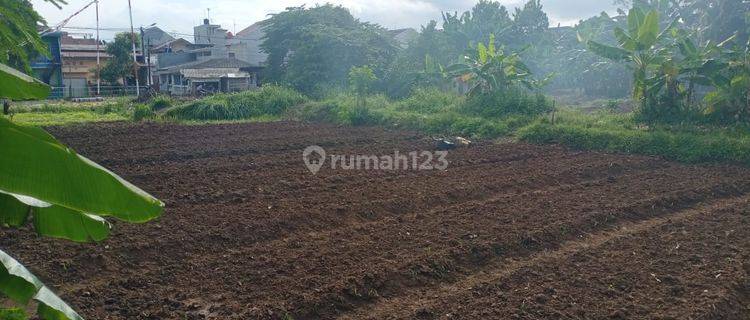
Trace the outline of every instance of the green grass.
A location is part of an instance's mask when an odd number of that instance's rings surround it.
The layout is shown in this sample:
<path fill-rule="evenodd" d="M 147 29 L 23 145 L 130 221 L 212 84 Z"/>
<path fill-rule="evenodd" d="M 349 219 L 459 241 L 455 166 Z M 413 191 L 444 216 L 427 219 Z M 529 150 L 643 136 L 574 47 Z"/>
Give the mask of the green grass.
<path fill-rule="evenodd" d="M 4 309 L 0 308 L 0 319 L 5 320 L 24 320 L 28 319 L 27 315 L 26 314 L 23 310 L 17 309 Z"/>
<path fill-rule="evenodd" d="M 65 125 L 93 122 L 126 121 L 131 117 L 133 106 L 129 99 L 125 98 L 117 98 L 98 102 L 76 103 L 65 101 L 47 101 L 13 105 L 11 109 L 12 120 L 20 124 L 40 126 Z"/>
<path fill-rule="evenodd" d="M 356 98 L 351 95 L 343 94 L 337 94 L 321 101 L 310 102 L 298 108 L 293 109 L 290 115 L 292 119 L 317 122 L 329 122 L 348 125 L 376 125 L 422 131 L 430 134 L 447 135 L 459 135 L 475 138 L 495 138 L 509 135 L 516 129 L 532 122 L 535 116 L 516 114 L 510 114 L 503 117 L 483 117 L 466 108 L 466 98 L 450 93 L 441 92 L 433 89 L 417 90 L 410 98 L 399 101 L 392 101 L 383 95 L 376 95 L 368 97 L 366 107 L 357 106 Z"/>
<path fill-rule="evenodd" d="M 242 92 L 235 94 L 221 94 L 209 97 L 167 109 L 162 116 L 165 118 L 177 120 L 200 121 L 200 120 L 213 121 L 251 119 L 268 115 L 279 116 L 286 112 L 289 108 L 306 102 L 307 98 L 293 90 L 276 86 L 265 86 L 259 90 Z"/>
<path fill-rule="evenodd" d="M 68 111 L 70 112 L 48 113 L 21 113 L 13 115 L 12 120 L 18 124 L 40 126 L 66 125 L 83 123 L 100 122 L 121 121 L 130 120 L 127 116 L 116 113 L 101 113 L 89 111 Z"/>
<path fill-rule="evenodd" d="M 276 122 L 286 120 L 283 116 L 269 115 L 263 115 L 244 119 L 230 120 L 186 120 L 164 119 L 161 121 L 178 123 L 182 125 L 191 125 L 193 126 L 198 125 L 221 124 L 229 124 L 252 123 L 257 123 Z"/>
<path fill-rule="evenodd" d="M 686 163 L 731 163 L 745 165 L 750 165 L 750 131 L 741 128 L 703 127 L 689 125 L 675 126 L 660 126 L 650 127 L 638 124 L 630 114 L 610 114 L 606 113 L 584 114 L 568 110 L 561 113 L 553 125 L 549 119 L 540 119 L 518 131 L 516 136 L 523 141 L 541 144 L 555 143 L 577 149 L 657 156 Z"/>

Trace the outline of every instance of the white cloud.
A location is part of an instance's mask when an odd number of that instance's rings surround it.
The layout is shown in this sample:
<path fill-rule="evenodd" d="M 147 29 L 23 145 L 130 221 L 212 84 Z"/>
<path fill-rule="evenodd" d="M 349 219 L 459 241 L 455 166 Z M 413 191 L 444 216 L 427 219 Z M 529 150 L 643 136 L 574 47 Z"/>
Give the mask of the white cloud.
<path fill-rule="evenodd" d="M 148 25 L 155 22 L 165 31 L 192 34 L 192 27 L 200 23 L 207 15 L 207 7 L 211 9 L 211 22 L 220 24 L 230 31 L 243 29 L 253 23 L 264 19 L 269 14 L 282 11 L 287 7 L 303 5 L 313 6 L 316 2 L 324 3 L 327 1 L 283 0 L 266 1 L 252 0 L 131 0 L 133 5 L 133 17 L 135 26 Z M 353 15 L 363 20 L 378 23 L 389 28 L 418 27 L 425 24 L 430 20 L 440 20 L 442 11 L 467 11 L 477 2 L 472 0 L 331 0 L 326 2 L 342 5 L 350 9 Z M 558 23 L 571 24 L 583 18 L 595 15 L 604 10 L 611 11 L 613 7 L 608 0 L 542 0 L 553 25 Z M 100 0 L 101 27 L 125 29 L 130 28 L 126 0 Z M 91 0 L 68 0 L 69 4 L 60 10 L 42 0 L 31 0 L 37 10 L 41 12 L 51 25 L 58 23 L 87 4 Z M 72 20 L 67 26 L 76 27 L 95 27 L 95 17 L 93 6 Z M 512 8 L 523 4 L 526 0 L 499 0 L 505 5 Z M 104 38 L 111 38 L 115 31 L 107 31 L 102 33 Z M 90 29 L 79 32 L 94 33 Z"/>

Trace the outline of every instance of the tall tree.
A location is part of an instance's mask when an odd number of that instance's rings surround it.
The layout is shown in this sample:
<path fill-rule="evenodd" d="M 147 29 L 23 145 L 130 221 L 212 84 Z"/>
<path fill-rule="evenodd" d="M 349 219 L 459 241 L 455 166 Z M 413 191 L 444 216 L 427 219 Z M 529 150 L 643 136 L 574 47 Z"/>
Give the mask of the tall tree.
<path fill-rule="evenodd" d="M 129 33 L 120 33 L 116 35 L 114 42 L 107 43 L 106 48 L 106 52 L 111 56 L 110 60 L 106 62 L 101 71 L 101 78 L 106 81 L 113 84 L 118 82 L 118 80 L 122 80 L 123 84 L 128 85 L 128 79 L 133 79 L 135 67 L 132 55 L 132 35 Z M 139 37 L 135 37 L 136 47 L 140 45 Z"/>
<path fill-rule="evenodd" d="M 363 23 L 353 17 L 348 10 L 340 6 L 328 4 L 308 9 L 303 7 L 288 8 L 285 12 L 274 15 L 262 24 L 266 34 L 260 47 L 268 54 L 267 64 L 268 68 L 267 73 L 268 81 L 286 83 L 305 93 L 318 94 L 330 88 L 344 88 L 347 84 L 349 70 L 354 66 L 369 65 L 378 76 L 382 75 L 393 59 L 397 51 L 397 47 L 392 35 L 385 29 L 375 24 Z"/>
<path fill-rule="evenodd" d="M 514 35 L 524 40 L 528 40 L 528 38 L 545 32 L 549 26 L 549 18 L 543 10 L 540 0 L 529 0 L 522 9 L 516 8 L 514 15 L 513 13 L 514 23 L 514 28 L 513 26 Z"/>
<path fill-rule="evenodd" d="M 448 13 L 443 13 L 443 29 L 447 38 L 453 49 L 452 54 L 457 57 L 465 52 L 469 46 L 474 46 L 479 43 L 488 42 L 490 35 L 494 35 L 502 39 L 513 23 L 506 8 L 496 1 L 488 0 L 481 0 L 469 11 L 467 11 L 460 15 L 456 12 L 452 14 Z"/>

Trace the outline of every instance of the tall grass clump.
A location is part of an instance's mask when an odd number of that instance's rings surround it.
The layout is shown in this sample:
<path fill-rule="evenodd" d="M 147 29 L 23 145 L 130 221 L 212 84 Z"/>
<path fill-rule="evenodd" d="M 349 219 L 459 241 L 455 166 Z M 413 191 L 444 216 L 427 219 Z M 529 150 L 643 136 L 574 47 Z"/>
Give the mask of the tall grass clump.
<path fill-rule="evenodd" d="M 678 128 L 658 127 L 651 128 L 611 123 L 608 119 L 597 123 L 591 123 L 584 119 L 580 119 L 576 121 L 563 121 L 553 124 L 545 119 L 540 119 L 532 124 L 519 130 L 517 136 L 520 140 L 532 143 L 543 144 L 558 144 L 581 150 L 598 150 L 602 151 L 657 156 L 667 159 L 690 163 L 715 163 L 726 162 L 746 165 L 750 165 L 750 136 L 747 132 L 743 134 L 717 129 L 693 130 L 682 130 Z"/>
<path fill-rule="evenodd" d="M 139 122 L 141 121 L 154 119 L 156 115 L 151 106 L 145 105 L 137 105 L 134 109 L 132 118 L 134 122 Z"/>
<path fill-rule="evenodd" d="M 463 107 L 465 113 L 471 114 L 488 118 L 501 118 L 510 115 L 520 115 L 533 116 L 551 112 L 553 109 L 552 101 L 542 94 L 538 93 L 528 92 L 522 89 L 518 89 L 511 87 L 504 90 L 500 90 L 489 93 L 477 94 L 478 95 L 468 97 Z"/>
<path fill-rule="evenodd" d="M 494 138 L 510 134 L 517 128 L 528 124 L 533 118 L 525 115 L 510 115 L 503 118 L 492 119 L 470 114 L 463 113 L 462 104 L 466 101 L 463 97 L 450 93 L 443 92 L 436 89 L 419 89 L 414 91 L 410 97 L 400 101 L 392 101 L 383 95 L 373 95 L 367 97 L 366 108 L 357 103 L 357 97 L 351 94 L 340 93 L 329 97 L 321 101 L 309 102 L 296 109 L 293 118 L 299 120 L 317 122 L 325 122 L 355 126 L 366 125 L 380 125 L 390 127 L 420 131 L 432 134 L 447 135 L 459 135 L 469 137 Z"/>
<path fill-rule="evenodd" d="M 157 111 L 164 110 L 170 108 L 174 105 L 174 102 L 172 98 L 166 95 L 159 95 L 154 98 L 153 98 L 149 104 L 150 107 L 152 111 Z"/>
<path fill-rule="evenodd" d="M 266 116 L 281 116 L 291 107 L 305 103 L 308 99 L 301 94 L 291 89 L 277 86 L 264 86 L 260 90 L 243 92 L 234 94 L 222 94 L 216 95 L 171 108 L 165 112 L 165 117 L 180 120 L 240 120 Z"/>
<path fill-rule="evenodd" d="M 447 92 L 433 87 L 428 88 L 419 88 L 414 90 L 410 96 L 405 99 L 398 102 L 395 106 L 397 110 L 421 113 L 425 114 L 455 110 L 465 102 L 465 98 L 452 92 Z"/>

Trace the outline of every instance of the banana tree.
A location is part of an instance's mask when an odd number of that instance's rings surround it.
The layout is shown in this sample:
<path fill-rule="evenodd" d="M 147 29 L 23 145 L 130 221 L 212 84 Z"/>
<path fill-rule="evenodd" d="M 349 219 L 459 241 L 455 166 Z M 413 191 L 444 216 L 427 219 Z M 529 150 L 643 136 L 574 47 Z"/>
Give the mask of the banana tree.
<path fill-rule="evenodd" d="M 722 54 L 726 59 L 726 68 L 721 72 L 713 74 L 710 79 L 716 90 L 708 94 L 705 98 L 707 105 L 707 113 L 712 114 L 721 114 L 725 118 L 730 118 L 734 121 L 750 122 L 750 41 L 743 47 L 737 47 L 728 50 L 724 50 Z"/>
<path fill-rule="evenodd" d="M 646 107 L 647 103 L 653 99 L 660 88 L 659 80 L 653 78 L 658 72 L 663 63 L 670 58 L 669 52 L 658 45 L 663 41 L 678 22 L 677 18 L 666 28 L 660 32 L 659 21 L 659 13 L 655 9 L 645 13 L 640 7 L 635 7 L 628 12 L 627 31 L 620 27 L 615 28 L 614 33 L 619 46 L 611 46 L 587 39 L 584 35 L 579 35 L 579 40 L 585 41 L 589 50 L 605 58 L 618 62 L 627 62 L 633 70 L 634 75 L 632 96 L 634 101 L 639 101 L 642 107 Z M 666 77 L 660 80 L 667 81 L 671 80 Z M 660 71 L 672 71 L 663 69 Z"/>
<path fill-rule="evenodd" d="M 39 235 L 80 242 L 101 241 L 109 235 L 110 225 L 104 217 L 110 217 L 128 222 L 142 223 L 160 216 L 163 210 L 163 203 L 109 171 L 65 146 L 40 128 L 16 125 L 4 117 L 0 116 L 0 172 L 0 224 L 14 228 L 30 224 Z M 43 319 L 82 319 L 76 312 L 58 297 L 20 263 L 0 249 L 0 293 L 25 307 L 31 300 L 37 301 L 37 316 Z M 0 98 L 22 100 L 46 98 L 50 90 L 48 86 L 5 65 L 0 64 Z"/>
<path fill-rule="evenodd" d="M 680 62 L 680 73 L 684 76 L 687 83 L 686 94 L 686 105 L 692 105 L 695 101 L 695 89 L 696 85 L 711 86 L 722 77 L 721 72 L 728 67 L 728 63 L 722 60 L 721 49 L 735 39 L 735 35 L 720 43 L 716 44 L 709 40 L 702 45 L 696 45 L 689 35 L 681 31 L 675 31 L 676 46 L 681 54 L 682 58 Z"/>
<path fill-rule="evenodd" d="M 472 56 L 467 55 L 463 57 L 464 62 L 452 65 L 444 70 L 448 75 L 470 84 L 469 95 L 474 96 L 478 94 L 484 94 L 504 90 L 514 85 L 521 85 L 531 89 L 537 88 L 541 85 L 533 78 L 530 70 L 522 61 L 519 53 L 508 53 L 502 48 L 496 48 L 495 41 L 495 36 L 491 35 L 488 44 L 479 43 L 476 51 L 476 55 Z"/>

